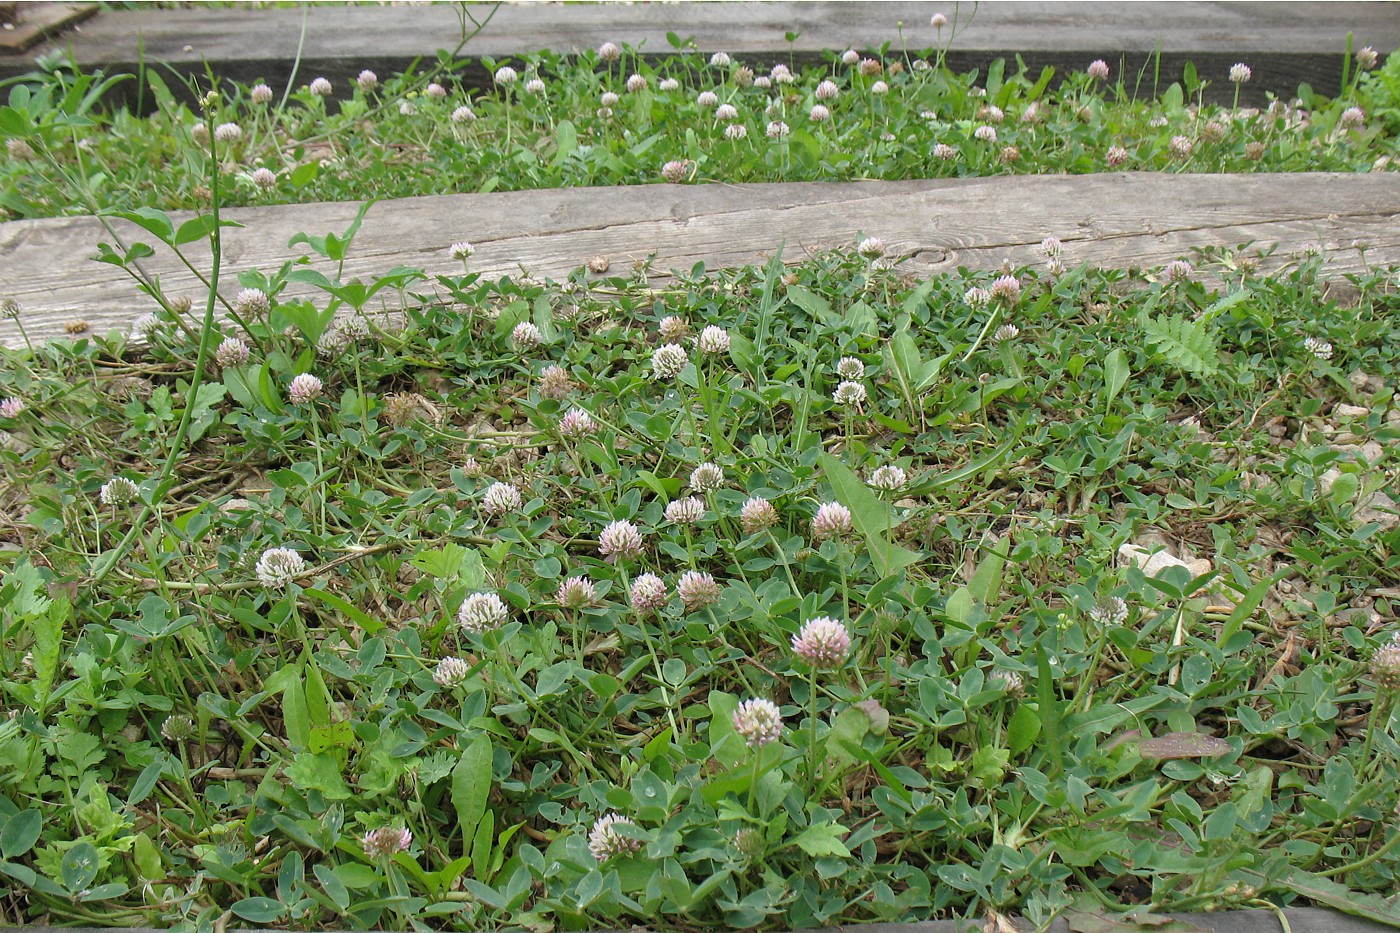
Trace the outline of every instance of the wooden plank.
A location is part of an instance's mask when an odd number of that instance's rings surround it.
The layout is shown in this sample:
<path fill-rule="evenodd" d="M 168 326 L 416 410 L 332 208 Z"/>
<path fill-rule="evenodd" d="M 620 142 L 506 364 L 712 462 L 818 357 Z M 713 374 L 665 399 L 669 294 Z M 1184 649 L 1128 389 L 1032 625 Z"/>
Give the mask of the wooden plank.
<path fill-rule="evenodd" d="M 1336 93 L 1349 32 L 1357 48 L 1368 44 L 1384 53 L 1400 46 L 1400 11 L 1394 3 L 1372 2 L 1262 4 L 1219 2 L 1063 3 L 1011 0 L 995 3 L 918 5 L 893 2 L 694 3 L 672 4 L 509 4 L 498 9 L 486 30 L 466 48 L 462 81 L 480 87 L 486 78 L 480 56 L 500 58 L 547 49 L 562 52 L 596 48 L 605 41 L 629 44 L 650 55 L 672 53 L 666 33 L 693 40 L 699 52 L 727 51 L 757 65 L 790 60 L 819 61 L 823 50 L 899 48 L 927 49 L 941 42 L 928 20 L 931 9 L 959 19 L 947 62 L 956 69 L 984 68 L 991 59 L 1021 53 L 1033 68 L 1082 69 L 1095 57 L 1123 66 L 1123 74 L 1145 76 L 1144 93 L 1152 90 L 1152 54 L 1161 51 L 1160 74 L 1168 83 L 1188 60 L 1195 61 L 1203 77 L 1214 77 L 1217 94 L 1234 92 L 1224 77 L 1231 63 L 1245 60 L 1255 71 L 1245 95 L 1257 103 L 1269 91 L 1289 97 L 1303 79 L 1323 93 Z M 198 9 L 105 11 L 76 34 L 38 50 L 68 49 L 82 66 L 134 71 L 139 61 L 167 64 L 182 74 L 203 76 L 207 60 L 221 76 L 244 81 L 265 80 L 279 90 L 289 79 L 304 24 L 300 9 Z M 385 75 L 420 57 L 433 62 L 439 49 L 455 46 L 460 27 L 452 5 L 316 7 L 308 12 L 298 85 L 323 74 L 344 91 L 361 68 L 370 67 Z M 474 13 L 484 17 L 491 5 L 475 4 Z M 946 45 L 952 25 L 941 34 Z"/>
<path fill-rule="evenodd" d="M 881 182 L 586 188 L 422 197 L 376 203 L 369 211 L 345 265 L 345 276 L 369 280 L 399 265 L 453 274 L 462 268 L 445 253 L 451 242 L 466 239 L 478 248 L 470 266 L 490 276 L 529 273 L 561 279 L 599 254 L 610 258 L 614 272 L 652 257 L 655 272 L 764 262 L 780 251 L 788 263 L 831 248 L 852 246 L 863 236 L 877 236 L 916 274 L 1041 263 L 1038 246 L 1050 234 L 1063 240 L 1065 262 L 1115 267 L 1158 265 L 1188 254 L 1197 246 L 1279 245 L 1266 270 L 1295 260 L 1308 243 L 1327 247 L 1328 273 L 1334 276 L 1400 263 L 1400 180 L 1391 174 L 1191 175 L 1125 173 L 1087 176 L 1032 176 Z M 26 309 L 21 320 L 31 337 L 50 339 L 72 318 L 86 318 L 96 331 L 122 330 L 153 305 L 118 267 L 89 261 L 99 242 L 111 240 L 94 218 L 57 218 L 0 223 L 0 298 L 13 297 Z M 357 213 L 357 202 L 230 209 L 226 215 L 245 226 L 226 231 L 223 294 L 232 300 L 237 272 L 255 268 L 270 273 L 306 250 L 286 247 L 294 234 L 342 233 Z M 187 297 L 203 308 L 202 288 L 165 247 L 142 265 L 160 278 L 170 298 Z M 207 244 L 191 244 L 188 252 L 197 268 L 209 268 Z M 0 339 L 12 346 L 21 340 L 13 321 L 0 323 Z M 123 220 L 114 224 L 127 241 L 151 238 Z M 319 260 L 312 265 L 334 276 L 333 265 Z M 287 294 L 313 294 L 300 285 Z"/>
<path fill-rule="evenodd" d="M 4 17 L 4 27 L 0 31 L 0 56 L 17 55 L 27 51 L 45 39 L 56 36 L 66 29 L 90 17 L 98 11 L 98 5 L 94 3 L 21 2 L 4 5 L 13 8 L 12 13 Z"/>

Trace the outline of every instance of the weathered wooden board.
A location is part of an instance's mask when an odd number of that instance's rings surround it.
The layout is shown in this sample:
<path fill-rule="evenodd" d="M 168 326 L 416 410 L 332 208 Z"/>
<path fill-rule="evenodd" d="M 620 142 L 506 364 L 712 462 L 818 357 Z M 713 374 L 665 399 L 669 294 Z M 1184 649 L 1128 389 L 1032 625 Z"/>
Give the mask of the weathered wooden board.
<path fill-rule="evenodd" d="M 804 2 L 620 4 L 504 4 L 465 50 L 463 81 L 480 87 L 486 76 L 480 56 L 500 58 L 546 49 L 562 52 L 596 48 L 605 41 L 629 44 L 649 55 L 672 53 L 668 32 L 706 52 L 726 50 L 756 64 L 817 60 L 825 49 L 928 49 L 941 42 L 928 17 L 939 10 L 957 23 L 942 31 L 950 65 L 959 70 L 984 67 L 994 58 L 1021 54 L 1032 68 L 1083 69 L 1092 59 L 1103 57 L 1151 94 L 1155 72 L 1166 86 L 1189 60 L 1227 97 L 1234 89 L 1224 78 L 1231 63 L 1243 60 L 1255 69 L 1245 96 L 1257 103 L 1267 91 L 1290 96 L 1302 80 L 1324 93 L 1336 93 L 1349 32 L 1357 49 L 1368 44 L 1384 53 L 1400 47 L 1400 6 L 1383 2 L 1288 3 L 1174 2 L 1105 3 L 1008 1 L 994 3 Z M 134 71 L 139 61 L 169 65 L 179 74 L 204 76 L 206 60 L 222 76 L 245 81 L 264 80 L 279 89 L 288 82 L 302 36 L 302 10 L 197 7 L 192 9 L 105 11 L 75 32 L 37 49 L 36 54 L 68 48 L 82 66 Z M 323 74 L 343 91 L 365 66 L 386 75 L 421 57 L 433 62 L 439 49 L 455 47 L 461 32 L 453 5 L 308 6 L 297 84 Z M 19 64 L 0 62 L 0 76 L 23 70 Z M 492 5 L 473 4 L 474 15 L 485 17 Z"/>
<path fill-rule="evenodd" d="M 0 31 L 0 62 L 7 56 L 18 55 L 29 50 L 47 37 L 53 36 L 96 13 L 99 7 L 96 3 L 22 2 L 6 5 L 13 8 Z"/>
<path fill-rule="evenodd" d="M 926 274 L 965 266 L 976 269 L 1042 262 L 1037 246 L 1049 234 L 1063 240 L 1065 262 L 1125 267 L 1163 264 L 1200 246 L 1279 245 L 1265 269 L 1295 261 L 1307 243 L 1326 247 L 1329 273 L 1338 276 L 1370 266 L 1400 265 L 1400 177 L 1394 174 L 1190 175 L 1126 173 L 1088 176 L 1009 176 L 964 180 L 589 188 L 423 197 L 376 203 L 368 212 L 345 266 L 345 276 L 369 280 L 399 265 L 452 274 L 462 267 L 445 252 L 453 241 L 468 240 L 477 248 L 471 268 L 495 276 L 521 272 L 562 278 L 598 254 L 609 257 L 615 271 L 652 257 L 656 272 L 762 262 L 781 252 L 786 262 L 877 235 L 910 271 Z M 73 318 L 86 319 L 98 332 L 124 328 L 153 305 L 118 267 L 88 260 L 109 236 L 93 218 L 61 218 L 0 223 L 0 297 L 15 297 L 25 309 L 22 321 L 31 337 L 52 338 Z M 234 275 L 250 268 L 270 272 L 306 251 L 286 245 L 295 234 L 344 232 L 358 211 L 357 202 L 231 209 L 226 215 L 245 226 L 226 231 L 223 291 L 230 300 L 238 289 Z M 142 263 L 160 277 L 168 296 L 188 296 L 202 308 L 203 290 L 167 248 Z M 127 242 L 151 237 L 123 220 L 114 223 Z M 186 247 L 197 267 L 209 268 L 206 243 Z M 14 323 L 0 323 L 0 339 L 13 346 L 20 340 Z M 334 269 L 318 258 L 316 266 L 333 275 Z"/>

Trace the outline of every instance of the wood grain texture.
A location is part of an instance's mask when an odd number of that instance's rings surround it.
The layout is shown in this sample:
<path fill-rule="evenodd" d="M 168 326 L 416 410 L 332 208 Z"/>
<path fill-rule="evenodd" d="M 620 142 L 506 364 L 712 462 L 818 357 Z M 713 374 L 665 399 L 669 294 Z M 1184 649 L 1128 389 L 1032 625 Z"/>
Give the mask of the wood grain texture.
<path fill-rule="evenodd" d="M 6 57 L 19 55 L 29 50 L 48 37 L 55 37 L 64 30 L 90 17 L 98 11 L 97 3 L 21 2 L 3 5 L 13 10 L 10 16 L 0 16 L 9 26 L 0 31 L 0 62 L 5 61 Z"/>
<path fill-rule="evenodd" d="M 1400 46 L 1400 7 L 1388 2 L 1287 3 L 1196 2 L 1084 3 L 1008 0 L 999 3 L 938 5 L 886 2 L 587 4 L 526 3 L 503 6 L 465 52 L 464 82 L 479 86 L 486 79 L 480 56 L 500 58 L 547 49 L 559 52 L 594 49 L 606 41 L 628 44 L 649 55 L 671 54 L 667 33 L 694 39 L 699 52 L 728 51 L 756 64 L 819 60 L 821 51 L 846 48 L 877 49 L 886 42 L 912 49 L 929 49 L 941 41 L 928 22 L 931 8 L 959 17 L 948 63 L 959 70 L 985 66 L 992 58 L 1023 54 L 1033 68 L 1083 69 L 1094 57 L 1122 65 L 1124 74 L 1138 76 L 1154 51 L 1163 53 L 1161 76 L 1169 83 L 1188 59 L 1223 93 L 1228 65 L 1245 60 L 1255 71 L 1245 94 L 1256 102 L 1268 91 L 1290 96 L 1303 79 L 1325 94 L 1336 91 L 1349 32 L 1357 48 L 1368 44 L 1385 53 Z M 198 9 L 105 11 L 78 31 L 39 48 L 35 54 L 68 48 L 82 66 L 134 70 L 143 46 L 146 61 L 169 64 L 179 73 L 203 75 L 206 59 L 222 76 L 244 81 L 265 80 L 279 89 L 289 78 L 303 23 L 299 9 Z M 344 91 L 362 67 L 386 73 L 455 45 L 460 27 L 451 6 L 314 7 L 308 19 L 298 84 L 323 73 Z M 0 61 L 0 74 L 12 73 L 17 66 Z M 483 17 L 491 5 L 476 4 L 473 10 Z"/>
<path fill-rule="evenodd" d="M 585 188 L 423 197 L 375 203 L 366 216 L 345 266 L 345 277 L 368 281 L 399 265 L 452 274 L 461 267 L 445 253 L 451 242 L 466 239 L 476 246 L 471 268 L 495 277 L 523 271 L 561 279 L 599 254 L 609 257 L 615 271 L 650 258 L 656 272 L 763 262 L 780 252 L 788 263 L 874 235 L 915 274 L 1040 263 L 1038 245 L 1049 234 L 1063 240 L 1065 262 L 1117 267 L 1160 265 L 1205 246 L 1279 245 L 1265 269 L 1295 261 L 1307 243 L 1326 247 L 1329 273 L 1338 276 L 1370 266 L 1400 265 L 1400 179 L 1393 174 L 1187 175 L 1124 173 L 1086 176 L 1032 176 L 881 182 Z M 48 339 L 73 318 L 87 319 L 96 331 L 123 330 L 152 306 L 120 268 L 88 261 L 108 235 L 93 218 L 60 218 L 0 223 L 0 297 L 15 297 L 25 309 L 22 320 L 31 337 Z M 226 216 L 244 225 L 225 231 L 223 294 L 232 300 L 237 272 L 255 268 L 269 273 L 306 252 L 286 244 L 297 232 L 318 235 L 346 230 L 360 206 L 355 202 L 231 209 Z M 203 289 L 166 248 L 142 263 L 160 278 L 169 298 L 188 297 L 202 308 Z M 194 265 L 207 270 L 210 259 L 206 243 L 188 247 Z M 125 240 L 151 238 L 123 220 L 114 223 Z M 2 323 L 0 339 L 13 346 L 20 338 L 12 322 Z M 332 265 L 318 258 L 312 265 L 333 276 Z M 288 294 L 314 294 L 307 286 L 294 286 Z"/>

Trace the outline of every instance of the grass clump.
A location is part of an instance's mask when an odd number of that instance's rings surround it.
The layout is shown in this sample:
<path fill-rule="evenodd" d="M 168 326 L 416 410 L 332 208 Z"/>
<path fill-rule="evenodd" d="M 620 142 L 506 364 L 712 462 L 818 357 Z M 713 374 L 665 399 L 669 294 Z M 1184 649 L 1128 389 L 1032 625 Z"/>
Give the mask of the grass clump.
<path fill-rule="evenodd" d="M 495 84 L 484 93 L 460 85 L 463 64 L 446 56 L 432 72 L 381 79 L 366 71 L 353 88 L 334 88 L 322 77 L 300 86 L 284 103 L 281 89 L 223 84 L 216 99 L 214 128 L 225 133 L 226 203 L 235 205 L 347 200 L 547 187 L 705 181 L 746 182 L 964 177 L 1011 173 L 1085 173 L 1116 170 L 1215 172 L 1290 171 L 1368 171 L 1389 167 L 1395 152 L 1393 69 L 1355 71 L 1336 100 L 1300 88 L 1300 98 L 1259 109 L 1238 107 L 1238 88 L 1250 77 L 1247 65 L 1204 79 L 1189 68 L 1181 80 L 1159 88 L 1155 75 L 1118 73 L 1100 61 L 1052 86 L 1052 68 L 1037 75 L 996 61 L 986 74 L 956 74 L 942 64 L 945 46 L 917 54 L 833 55 L 825 67 L 754 69 L 730 58 L 681 53 L 656 66 L 621 48 L 567 57 L 545 52 L 508 64 L 485 60 Z M 170 93 L 154 68 L 143 73 L 157 106 L 149 117 L 100 105 L 101 78 L 57 66 L 13 84 L 0 124 L 11 157 L 0 173 L 6 187 L 0 205 L 14 217 L 40 217 L 110 209 L 206 207 L 211 193 L 202 167 L 208 127 Z M 1202 102 L 1209 80 L 1236 87 L 1235 106 L 1214 106 Z"/>
<path fill-rule="evenodd" d="M 1308 255 L 1262 279 L 1247 254 L 1220 251 L 1140 274 L 1087 268 L 1047 240 L 1047 268 L 910 279 L 871 242 L 803 263 L 653 278 L 579 273 L 562 282 L 480 278 L 459 245 L 460 276 L 395 269 L 368 286 L 281 270 L 242 270 L 222 331 L 203 343 L 165 308 L 141 323 L 142 354 L 120 333 L 7 352 L 3 378 L 8 555 L 2 584 L 6 724 L 0 730 L 0 868 L 14 884 L 7 920 L 114 924 L 245 923 L 364 928 L 802 927 L 1020 912 L 1040 925 L 1062 913 L 1344 903 L 1379 914 L 1400 868 L 1394 841 L 1397 524 L 1391 499 L 1397 304 L 1388 271 L 1356 278 L 1341 304 Z"/>

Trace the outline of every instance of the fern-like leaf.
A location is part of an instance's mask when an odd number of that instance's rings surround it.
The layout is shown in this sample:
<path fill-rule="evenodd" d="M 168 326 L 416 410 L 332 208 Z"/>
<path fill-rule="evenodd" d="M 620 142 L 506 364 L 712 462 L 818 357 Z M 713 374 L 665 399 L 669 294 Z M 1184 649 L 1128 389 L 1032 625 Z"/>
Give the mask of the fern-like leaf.
<path fill-rule="evenodd" d="M 1157 316 L 1146 320 L 1144 325 L 1146 340 L 1174 367 L 1199 378 L 1208 378 L 1217 374 L 1221 367 L 1216 335 L 1206 320 L 1194 320 L 1178 316 Z"/>

